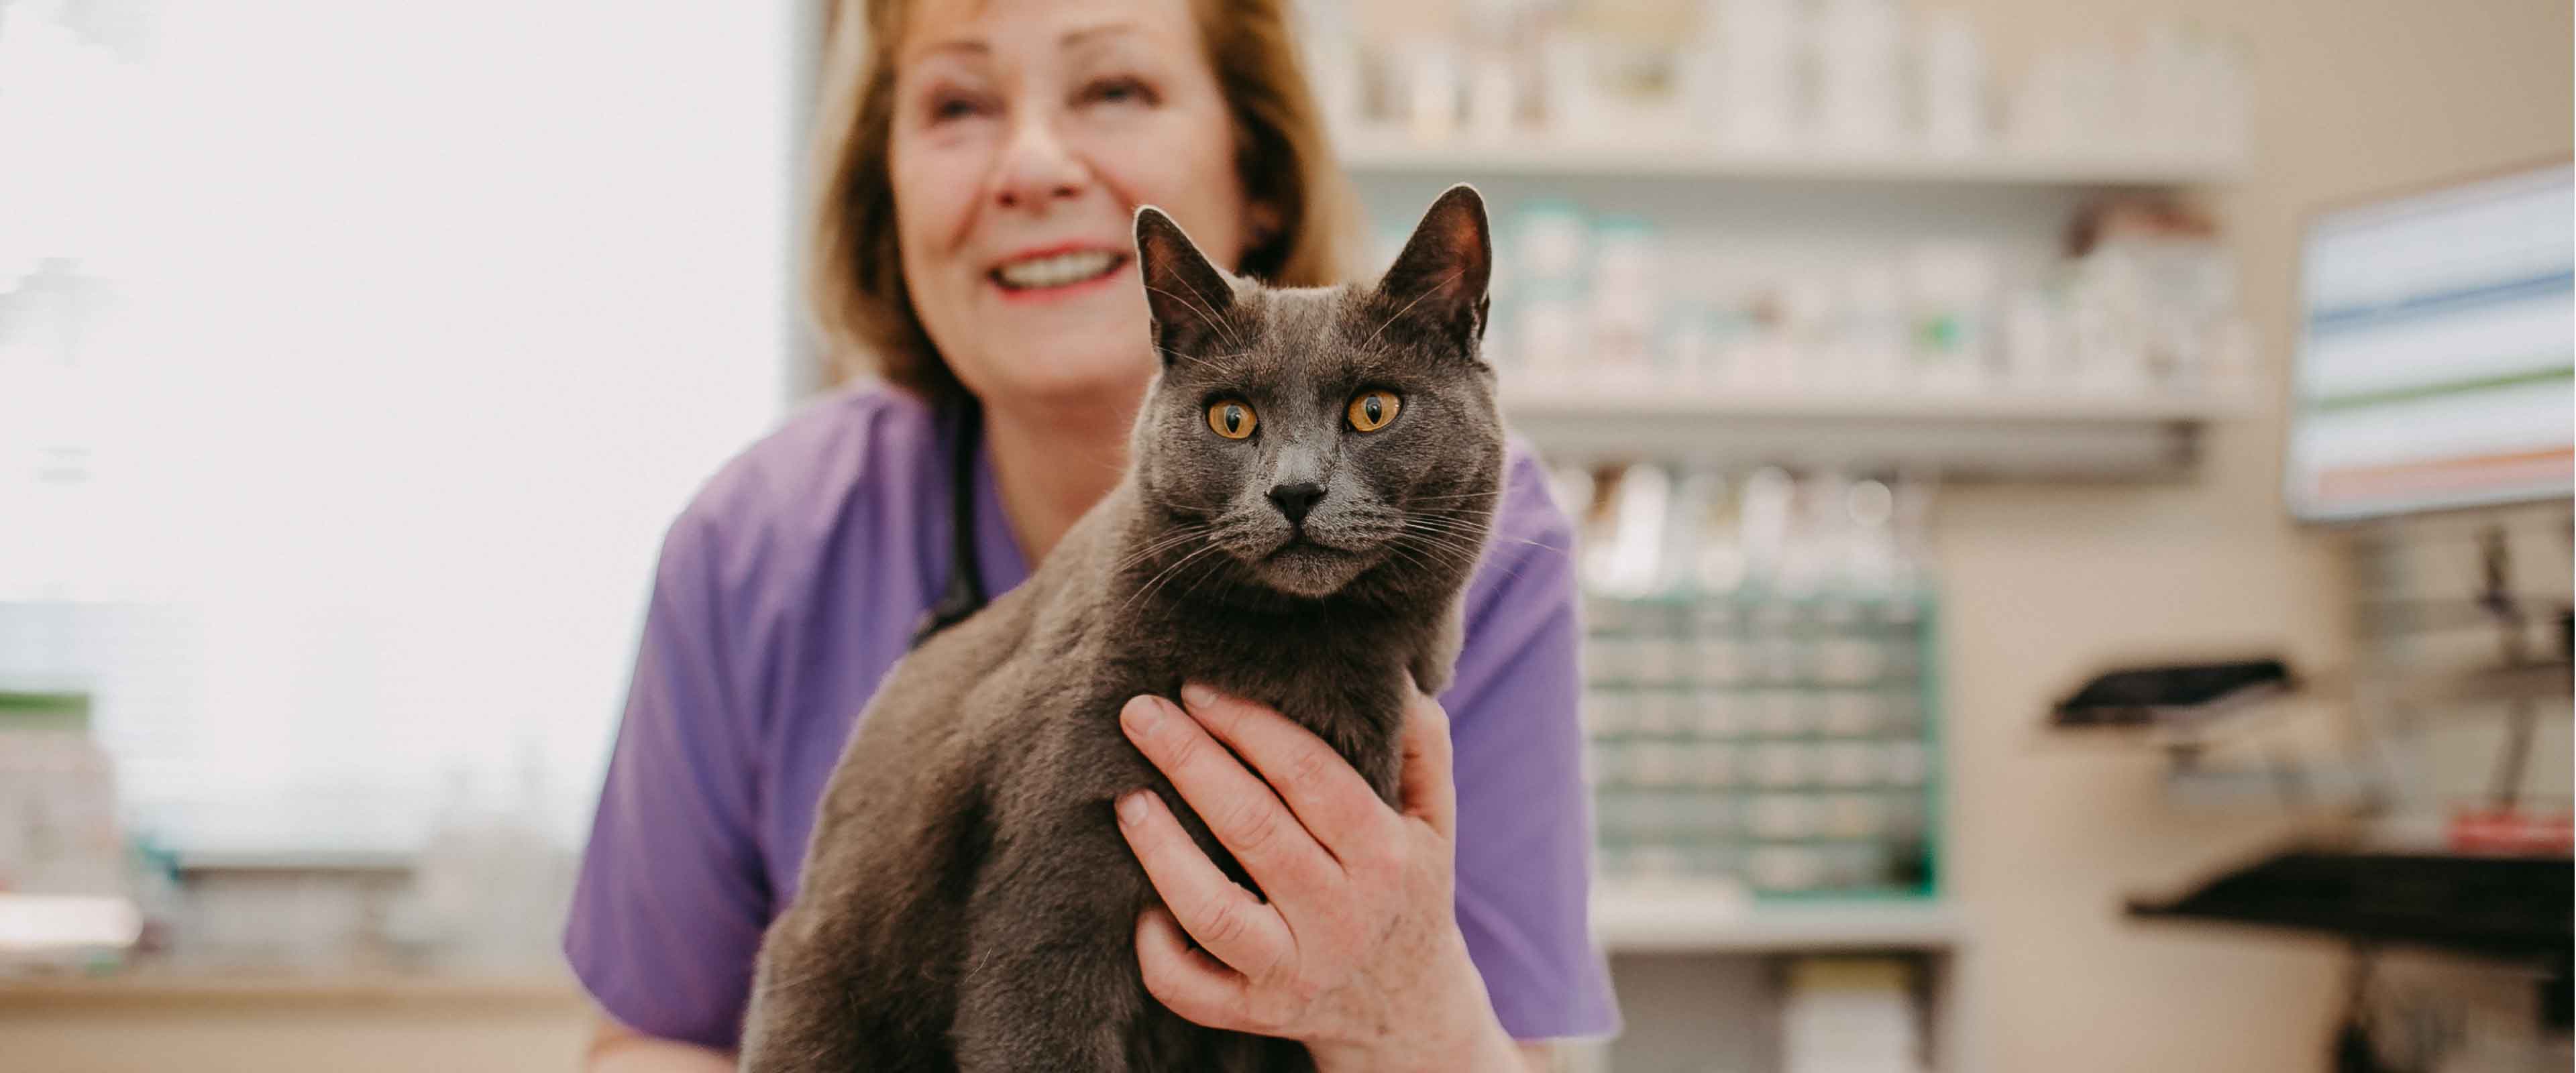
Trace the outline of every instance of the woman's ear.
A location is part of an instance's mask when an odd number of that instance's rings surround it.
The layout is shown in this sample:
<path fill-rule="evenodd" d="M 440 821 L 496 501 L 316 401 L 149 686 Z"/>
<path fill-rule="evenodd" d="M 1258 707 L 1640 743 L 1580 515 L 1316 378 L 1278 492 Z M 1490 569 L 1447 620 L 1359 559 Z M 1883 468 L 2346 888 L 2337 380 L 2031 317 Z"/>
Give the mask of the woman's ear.
<path fill-rule="evenodd" d="M 1232 279 L 1212 264 L 1177 223 L 1156 207 L 1144 206 L 1136 210 L 1135 229 L 1138 262 L 1151 318 L 1152 341 L 1167 368 L 1179 356 L 1197 356 L 1208 337 L 1232 332 L 1221 323 L 1234 304 Z"/>

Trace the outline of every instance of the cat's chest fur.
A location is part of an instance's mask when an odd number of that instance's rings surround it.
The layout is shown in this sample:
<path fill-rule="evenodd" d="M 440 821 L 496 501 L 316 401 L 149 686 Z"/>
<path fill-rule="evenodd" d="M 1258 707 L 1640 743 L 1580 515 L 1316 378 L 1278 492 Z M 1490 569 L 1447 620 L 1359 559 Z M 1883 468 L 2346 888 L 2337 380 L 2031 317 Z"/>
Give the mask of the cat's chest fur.
<path fill-rule="evenodd" d="M 967 712 L 1001 763 L 990 775 L 1000 783 L 1044 784 L 1050 798 L 1091 802 L 1162 781 L 1118 729 L 1118 710 L 1129 698 L 1148 694 L 1177 699 L 1184 683 L 1198 683 L 1279 711 L 1331 745 L 1391 801 L 1397 776 L 1397 741 L 1406 695 L 1416 687 L 1439 690 L 1456 653 L 1455 607 L 1363 608 L 1327 602 L 1291 609 L 1252 610 L 1215 601 L 1158 599 L 1153 577 L 1113 568 L 1134 555 L 1137 538 L 1121 539 L 1133 491 L 1122 488 L 1092 517 L 1074 529 L 1016 601 L 961 641 L 953 670 L 985 683 L 971 692 Z"/>

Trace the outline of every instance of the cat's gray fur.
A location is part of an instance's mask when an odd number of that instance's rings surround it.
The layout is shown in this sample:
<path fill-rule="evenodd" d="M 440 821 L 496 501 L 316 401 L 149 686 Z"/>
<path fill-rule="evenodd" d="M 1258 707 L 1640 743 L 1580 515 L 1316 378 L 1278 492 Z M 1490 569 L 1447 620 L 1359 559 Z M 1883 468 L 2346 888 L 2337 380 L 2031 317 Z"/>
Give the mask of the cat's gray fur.
<path fill-rule="evenodd" d="M 876 694 L 824 793 L 797 897 L 765 935 L 744 1034 L 742 1068 L 755 1071 L 1041 1071 L 1310 1069 L 1302 1046 L 1193 1026 L 1162 1007 L 1141 986 L 1133 925 L 1155 894 L 1114 825 L 1113 800 L 1141 786 L 1155 789 L 1205 850 L 1250 885 L 1168 783 L 1123 737 L 1117 714 L 1128 698 L 1200 682 L 1277 709 L 1328 740 L 1389 801 L 1397 789 L 1399 721 L 1409 689 L 1442 690 L 1460 646 L 1460 601 L 1500 493 L 1505 446 L 1490 369 L 1478 355 L 1491 253 L 1482 199 L 1461 185 L 1434 203 L 1402 255 L 1377 285 L 1278 290 L 1220 273 L 1160 211 L 1138 210 L 1138 254 L 1163 364 L 1133 430 L 1131 472 L 1071 529 L 1028 581 L 901 660 Z M 1363 434 L 1344 423 L 1347 401 L 1370 387 L 1396 391 L 1402 403 L 1389 427 Z M 1307 550 L 1273 555 L 1298 532 L 1269 492 L 1309 481 L 1325 490 L 1302 524 Z M 1248 440 L 1216 436 L 1205 413 L 1221 395 L 1250 401 L 1259 422 Z"/>

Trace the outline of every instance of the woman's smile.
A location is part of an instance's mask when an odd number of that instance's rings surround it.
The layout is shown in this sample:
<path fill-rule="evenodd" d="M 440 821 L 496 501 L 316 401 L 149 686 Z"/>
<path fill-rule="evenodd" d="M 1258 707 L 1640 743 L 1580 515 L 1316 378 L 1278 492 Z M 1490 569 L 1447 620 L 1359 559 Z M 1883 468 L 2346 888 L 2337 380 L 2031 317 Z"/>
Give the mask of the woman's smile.
<path fill-rule="evenodd" d="M 987 278 L 1008 301 L 1046 301 L 1102 291 L 1106 283 L 1126 278 L 1123 272 L 1133 258 L 1118 248 L 1082 243 L 1056 245 L 1025 251 L 1002 261 L 986 273 Z"/>

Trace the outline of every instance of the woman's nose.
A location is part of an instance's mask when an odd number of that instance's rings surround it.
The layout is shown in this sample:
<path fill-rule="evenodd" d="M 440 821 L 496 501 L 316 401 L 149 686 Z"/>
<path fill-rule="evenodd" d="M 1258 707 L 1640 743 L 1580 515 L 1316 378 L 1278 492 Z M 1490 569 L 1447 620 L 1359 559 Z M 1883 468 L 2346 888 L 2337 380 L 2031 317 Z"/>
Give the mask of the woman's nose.
<path fill-rule="evenodd" d="M 1054 113 L 1030 110 L 1016 123 L 997 177 L 995 196 L 1000 206 L 1044 212 L 1054 202 L 1080 196 L 1090 179 L 1088 168 L 1074 155 L 1056 129 Z"/>

